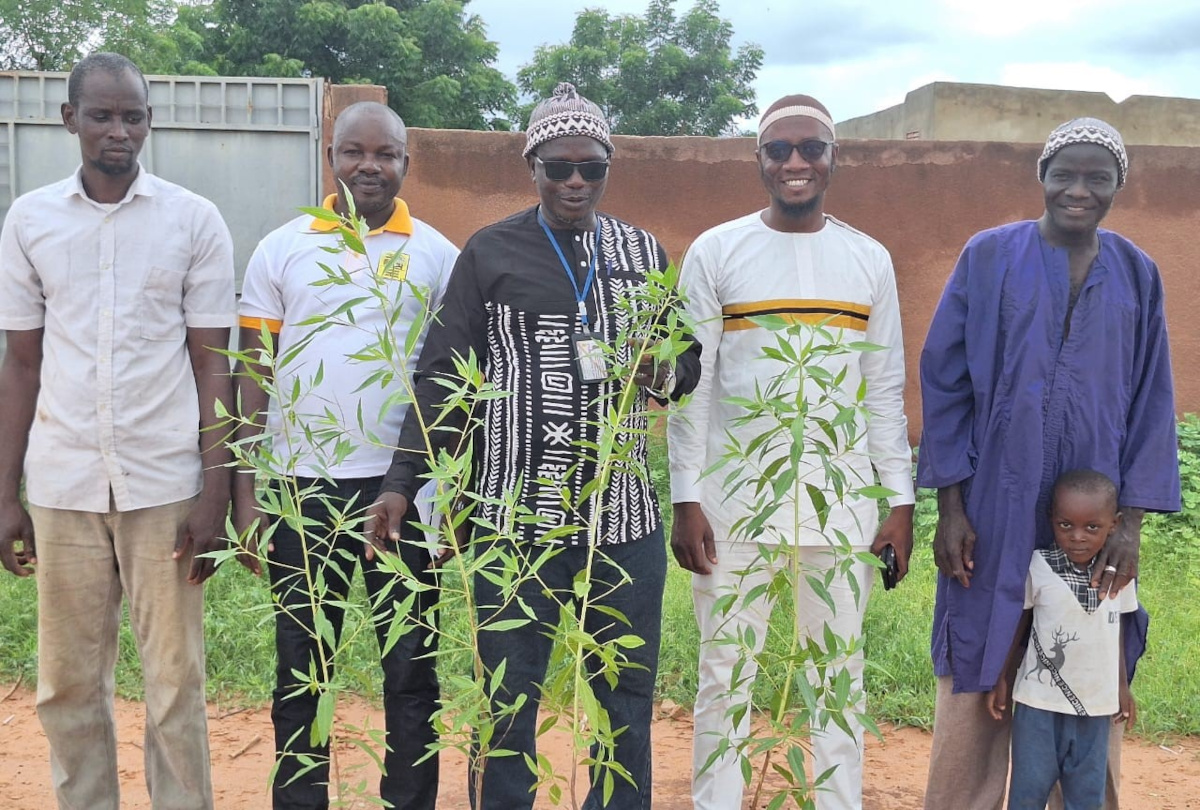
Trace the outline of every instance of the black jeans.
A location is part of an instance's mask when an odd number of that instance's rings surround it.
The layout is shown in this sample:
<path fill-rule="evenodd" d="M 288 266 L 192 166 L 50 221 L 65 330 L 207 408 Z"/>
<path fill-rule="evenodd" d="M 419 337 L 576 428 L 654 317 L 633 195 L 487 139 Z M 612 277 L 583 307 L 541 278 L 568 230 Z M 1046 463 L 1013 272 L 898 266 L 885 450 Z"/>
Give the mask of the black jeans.
<path fill-rule="evenodd" d="M 612 757 L 630 773 L 634 786 L 614 772 L 615 789 L 607 806 L 616 810 L 648 810 L 651 805 L 651 718 L 660 645 L 662 602 L 666 570 L 665 542 L 661 528 L 645 538 L 622 544 L 601 546 L 592 567 L 591 588 L 593 603 L 617 610 L 629 621 L 628 625 L 595 608 L 589 609 L 584 628 L 602 643 L 631 633 L 645 641 L 641 647 L 624 650 L 632 667 L 621 669 L 614 689 L 601 676 L 590 680 L 600 706 L 608 712 L 612 730 L 626 728 L 617 738 Z M 487 810 L 519 810 L 533 808 L 535 777 L 525 760 L 536 757 L 538 686 L 544 681 L 553 644 L 548 631 L 559 623 L 561 605 L 571 604 L 572 582 L 586 564 L 587 547 L 566 547 L 540 567 L 537 577 L 521 581 L 516 593 L 538 618 L 522 627 L 497 632 L 481 631 L 477 643 L 485 669 L 490 673 L 506 660 L 504 679 L 494 697 L 494 712 L 525 694 L 526 704 L 513 716 L 499 717 L 491 748 L 518 752 L 515 756 L 487 757 L 483 765 L 482 796 L 476 796 L 474 778 L 469 771 L 472 806 Z M 526 617 L 514 598 L 498 611 L 502 598 L 499 587 L 485 576 L 475 576 L 475 593 L 480 624 Z M 586 810 L 603 807 L 603 791 L 593 772 L 593 785 L 582 807 Z M 543 548 L 509 544 L 505 549 L 537 556 Z M 621 578 L 614 566 L 627 573 L 633 581 L 613 587 Z M 597 669 L 589 659 L 589 672 L 594 675 Z"/>
<path fill-rule="evenodd" d="M 316 716 L 319 695 L 304 690 L 295 695 L 298 680 L 293 671 L 310 672 L 310 662 L 319 661 L 307 575 L 316 583 L 319 572 L 328 588 L 321 601 L 345 600 L 357 564 L 361 562 L 379 644 L 382 652 L 394 607 L 409 595 L 397 577 L 365 558 L 363 541 L 355 534 L 340 532 L 330 538 L 331 514 L 340 513 L 353 498 L 352 513 L 358 514 L 375 500 L 382 477 L 331 481 L 298 480 L 299 487 L 318 486 L 322 496 L 306 497 L 301 508 L 303 516 L 317 524 L 306 528 L 309 575 L 304 574 L 305 556 L 300 535 L 282 521 L 273 535 L 274 550 L 268 556 L 272 592 L 276 598 L 276 684 L 272 709 L 277 754 L 281 759 L 272 790 L 274 810 L 323 810 L 328 807 L 328 746 L 310 745 L 310 730 Z M 414 631 L 402 636 L 387 654 L 381 656 L 387 749 L 384 757 L 385 771 L 380 783 L 380 797 L 399 810 L 434 810 L 438 784 L 438 761 L 435 755 L 416 765 L 436 739 L 430 717 L 439 704 L 439 689 L 426 631 Z M 402 539 L 395 549 L 410 569 L 432 584 L 426 551 Z M 344 617 L 343 609 L 325 603 L 320 608 L 339 639 Z M 414 616 L 429 610 L 437 596 L 430 590 L 418 594 L 412 610 Z M 305 767 L 295 755 L 309 754 L 321 764 L 297 776 Z M 408 525 L 418 516 L 411 507 L 403 528 L 417 540 L 424 539 Z"/>

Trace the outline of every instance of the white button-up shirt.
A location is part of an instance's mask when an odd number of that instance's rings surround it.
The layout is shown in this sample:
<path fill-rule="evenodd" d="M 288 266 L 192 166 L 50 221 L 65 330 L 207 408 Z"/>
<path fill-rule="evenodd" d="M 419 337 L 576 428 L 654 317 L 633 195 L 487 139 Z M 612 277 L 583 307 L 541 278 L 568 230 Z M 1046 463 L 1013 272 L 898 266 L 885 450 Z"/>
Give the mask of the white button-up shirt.
<path fill-rule="evenodd" d="M 0 329 L 16 331 L 44 328 L 41 387 L 25 460 L 26 494 L 30 503 L 49 508 L 107 512 L 111 501 L 121 512 L 185 500 L 200 492 L 202 480 L 198 395 L 186 342 L 186 328 L 230 328 L 235 322 L 232 240 L 225 224 L 212 202 L 140 169 L 125 199 L 113 205 L 94 202 L 84 192 L 80 173 L 17 198 L 8 212 L 0 240 Z"/>

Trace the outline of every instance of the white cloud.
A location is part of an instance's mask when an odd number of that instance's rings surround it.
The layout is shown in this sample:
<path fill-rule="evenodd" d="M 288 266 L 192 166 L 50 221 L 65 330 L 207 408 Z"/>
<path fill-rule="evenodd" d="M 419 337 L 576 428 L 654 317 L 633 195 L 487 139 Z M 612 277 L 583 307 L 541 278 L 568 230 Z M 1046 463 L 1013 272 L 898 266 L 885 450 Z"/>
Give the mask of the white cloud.
<path fill-rule="evenodd" d="M 1091 21 L 1099 19 L 1096 15 L 1108 9 L 1124 9 L 1128 5 L 1119 0 L 977 0 L 940 0 L 944 13 L 941 22 L 970 33 L 991 38 L 1003 38 L 1057 24 L 1064 24 L 1063 36 L 1069 37 L 1082 27 L 1094 27 Z"/>
<path fill-rule="evenodd" d="M 1114 101 L 1119 102 L 1131 95 L 1139 94 L 1156 95 L 1168 95 L 1166 88 L 1152 80 L 1132 77 L 1109 67 L 1099 66 L 1085 62 L 1032 62 L 1003 65 L 999 79 L 1002 84 L 1021 87 L 1101 92 L 1107 93 Z"/>
<path fill-rule="evenodd" d="M 757 5 L 737 0 L 720 0 L 720 16 L 731 22 L 735 44 L 753 40 L 765 48 L 765 62 L 754 85 L 760 108 L 789 92 L 810 92 L 829 105 L 837 121 L 866 114 L 900 103 L 908 92 L 933 81 L 958 81 L 1106 92 L 1118 101 L 1131 94 L 1195 95 L 1200 87 L 1199 0 L 1140 0 L 1133 6 L 1119 0 L 866 0 L 821 0 L 809 14 L 795 14 L 799 0 L 767 0 Z M 579 10 L 597 6 L 612 14 L 645 12 L 650 0 L 470 0 L 467 11 L 481 15 L 501 49 L 497 66 L 513 80 L 519 66 L 529 62 L 538 44 L 567 42 Z M 676 0 L 675 13 L 683 15 L 696 0 Z"/>

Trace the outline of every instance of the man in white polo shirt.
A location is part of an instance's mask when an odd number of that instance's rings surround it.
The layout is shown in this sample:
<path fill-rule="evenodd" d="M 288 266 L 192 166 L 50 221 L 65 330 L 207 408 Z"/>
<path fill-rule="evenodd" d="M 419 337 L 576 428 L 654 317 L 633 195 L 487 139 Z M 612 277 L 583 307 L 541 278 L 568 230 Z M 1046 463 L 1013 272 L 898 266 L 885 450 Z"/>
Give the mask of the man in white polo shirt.
<path fill-rule="evenodd" d="M 320 576 L 329 590 L 318 596 L 322 601 L 345 600 L 357 562 L 362 565 L 381 650 L 385 648 L 393 606 L 407 598 L 407 589 L 372 557 L 355 532 L 334 528 L 331 513 L 360 514 L 374 499 L 390 462 L 407 406 L 387 403 L 397 384 L 367 378 L 377 372 L 407 373 L 406 358 L 396 356 L 395 365 L 355 358 L 387 331 L 399 355 L 412 328 L 420 331 L 410 356 L 415 360 L 423 344 L 427 311 L 437 309 L 459 250 L 436 230 L 412 216 L 398 194 L 408 167 L 405 125 L 396 113 L 384 105 L 366 102 L 348 107 L 337 119 L 328 156 L 340 189 L 324 201 L 324 208 L 346 215 L 351 201 L 370 229 L 363 255 L 341 247 L 335 223 L 305 215 L 291 221 L 262 239 L 247 267 L 240 309 L 241 346 L 252 354 L 263 347 L 263 327 L 275 336 L 274 368 L 256 364 L 257 373 L 276 380 L 285 402 L 268 411 L 268 393 L 245 374 L 237 375 L 241 412 L 266 427 L 268 462 L 279 474 L 296 477 L 299 488 L 317 487 L 323 497 L 307 497 L 302 507 L 312 526 L 303 537 L 283 521 L 276 526 L 267 552 L 271 585 L 280 606 L 276 619 L 277 671 L 272 714 L 280 763 L 273 789 L 274 809 L 328 808 L 328 746 L 310 745 L 310 730 L 317 713 L 318 696 L 299 687 L 294 671 L 308 672 L 319 651 L 313 632 L 312 583 Z M 382 655 L 387 750 L 379 795 L 397 809 L 433 810 L 438 778 L 437 757 L 422 760 L 435 737 L 430 718 L 440 696 L 426 633 L 409 632 Z M 234 486 L 235 520 L 241 533 L 261 519 L 252 475 L 238 475 Z M 411 570 L 433 582 L 421 533 L 392 545 Z M 434 593 L 424 590 L 413 602 L 414 616 L 432 607 Z M 343 613 L 326 603 L 321 610 L 340 635 Z M 350 283 L 327 283 L 329 275 L 320 265 L 345 274 Z M 309 755 L 321 764 L 308 770 L 300 756 Z M 326 316 L 323 327 L 312 321 Z M 245 425 L 242 435 L 256 433 Z"/>
<path fill-rule="evenodd" d="M 71 72 L 62 120 L 81 145 L 82 165 L 70 178 L 30 192 L 13 202 L 0 237 L 0 326 L 8 335 L 0 381 L 0 561 L 18 577 L 38 571 L 38 713 L 51 747 L 52 776 L 60 807 L 115 810 L 120 806 L 112 696 L 122 596 L 126 596 L 146 682 L 145 761 L 153 808 L 212 808 L 206 723 L 202 583 L 213 572 L 213 560 L 197 556 L 220 547 L 229 500 L 228 456 L 213 403 L 232 407 L 228 360 L 208 347 L 225 348 L 235 316 L 232 240 L 213 203 L 145 171 L 136 160 L 152 123 L 146 80 L 133 64 L 118 54 L 98 53 L 81 60 Z M 23 464 L 28 513 L 18 499 Z"/>

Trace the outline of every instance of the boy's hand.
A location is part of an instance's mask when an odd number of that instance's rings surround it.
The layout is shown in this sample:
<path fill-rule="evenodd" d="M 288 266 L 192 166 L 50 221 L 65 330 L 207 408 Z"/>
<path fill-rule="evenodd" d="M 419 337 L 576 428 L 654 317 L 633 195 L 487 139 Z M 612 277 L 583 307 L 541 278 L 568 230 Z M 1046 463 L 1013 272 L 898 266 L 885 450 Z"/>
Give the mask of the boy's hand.
<path fill-rule="evenodd" d="M 1006 680 L 1002 677 L 987 695 L 986 704 L 988 711 L 992 718 L 998 721 L 1005 719 L 1009 713 L 1008 699 L 1010 690 Z"/>
<path fill-rule="evenodd" d="M 1126 723 L 1126 729 L 1130 729 L 1136 721 L 1137 711 L 1136 702 L 1127 684 L 1122 684 L 1119 693 L 1119 710 L 1114 716 L 1114 724 Z"/>

